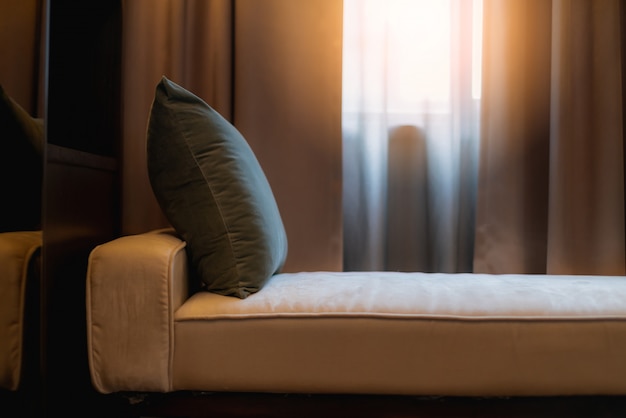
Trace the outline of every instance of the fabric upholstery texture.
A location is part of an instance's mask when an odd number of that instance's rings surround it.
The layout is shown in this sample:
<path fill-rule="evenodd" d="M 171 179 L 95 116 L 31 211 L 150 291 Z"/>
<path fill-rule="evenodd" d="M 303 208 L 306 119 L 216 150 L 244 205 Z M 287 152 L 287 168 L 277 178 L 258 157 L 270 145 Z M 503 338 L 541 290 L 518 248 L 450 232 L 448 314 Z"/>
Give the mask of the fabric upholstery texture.
<path fill-rule="evenodd" d="M 266 285 L 263 291 L 243 301 L 233 301 L 218 295 L 196 293 L 176 311 L 174 325 L 173 387 L 179 390 L 249 391 L 467 396 L 548 396 L 625 394 L 626 349 L 626 281 L 624 277 L 404 273 L 394 272 L 303 272 L 275 275 Z M 250 346 L 255 347 L 255 363 L 241 361 Z"/>
<path fill-rule="evenodd" d="M 147 135 L 148 174 L 155 196 L 170 223 L 186 242 L 192 265 L 207 290 L 219 294 L 244 298 L 262 288 L 266 280 L 282 268 L 287 257 L 287 237 L 278 207 L 264 172 L 248 143 L 236 128 L 200 98 L 164 77 L 157 86 L 154 101 L 151 109 Z"/>
<path fill-rule="evenodd" d="M 184 285 L 189 278 L 183 265 L 184 242 L 172 234 L 154 233 L 116 239 L 97 248 L 88 277 L 90 352 L 97 390 L 106 393 L 122 390 L 147 390 L 236 391 L 299 393 L 348 393 L 469 396 L 626 395 L 626 303 L 626 278 L 618 276 L 507 275 L 379 272 L 314 272 L 282 273 L 272 276 L 261 291 L 242 299 L 202 291 L 185 294 Z"/>
<path fill-rule="evenodd" d="M 28 230 L 40 230 L 42 183 L 43 165 L 42 161 L 44 137 L 43 119 L 33 117 L 7 94 L 0 85 L 0 188 L 3 194 L 3 203 L 0 210 L 0 232 Z"/>
<path fill-rule="evenodd" d="M 32 260 L 41 248 L 42 240 L 42 231 L 12 231 L 0 233 L 0 342 L 0 388 L 11 390 L 17 390 L 20 384 L 22 366 L 25 324 L 26 287 Z M 40 277 L 36 273 L 33 277 Z"/>
<path fill-rule="evenodd" d="M 88 358 L 94 386 L 104 392 L 119 390 L 133 391 L 138 386 L 147 391 L 164 392 L 171 390 L 171 374 L 170 370 L 172 349 L 173 313 L 188 296 L 188 266 L 184 242 L 177 237 L 173 230 L 165 229 L 144 234 L 121 237 L 111 244 L 97 246 L 90 254 L 88 267 L 86 297 L 88 329 Z M 138 329 L 129 326 L 129 321 L 142 326 Z"/>

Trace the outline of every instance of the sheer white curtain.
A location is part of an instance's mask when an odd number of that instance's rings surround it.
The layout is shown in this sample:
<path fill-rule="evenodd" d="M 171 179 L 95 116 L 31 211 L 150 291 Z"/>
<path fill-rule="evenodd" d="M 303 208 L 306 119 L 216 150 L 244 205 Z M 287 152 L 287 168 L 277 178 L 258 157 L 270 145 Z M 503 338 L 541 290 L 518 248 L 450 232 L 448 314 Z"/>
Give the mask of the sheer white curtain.
<path fill-rule="evenodd" d="M 344 270 L 454 271 L 472 271 L 480 85 L 481 1 L 475 0 L 344 0 L 343 69 L 343 108 Z"/>

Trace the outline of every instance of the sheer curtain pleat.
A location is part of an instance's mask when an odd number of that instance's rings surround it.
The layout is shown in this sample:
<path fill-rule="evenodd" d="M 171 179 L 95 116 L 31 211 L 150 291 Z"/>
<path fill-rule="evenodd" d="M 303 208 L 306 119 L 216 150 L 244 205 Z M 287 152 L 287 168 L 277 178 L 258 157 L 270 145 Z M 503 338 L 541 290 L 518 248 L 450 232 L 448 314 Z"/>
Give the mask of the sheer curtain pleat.
<path fill-rule="evenodd" d="M 472 96 L 472 1 L 401 1 L 344 1 L 343 149 L 344 175 L 344 270 L 470 271 L 472 262 L 474 204 L 477 152 L 478 100 Z"/>
<path fill-rule="evenodd" d="M 482 62 L 480 100 L 468 92 L 474 68 L 468 66 L 470 52 L 476 54 L 476 46 L 468 45 L 474 21 L 466 18 L 473 2 L 386 2 L 386 8 L 374 1 L 345 1 L 344 108 L 344 257 L 347 270 L 473 271 L 490 273 L 625 274 L 624 141 L 624 4 L 618 0 L 484 0 L 482 18 Z M 426 28 L 427 35 L 400 28 L 405 21 Z M 413 14 L 418 8 L 438 25 L 432 28 Z M 439 77 L 432 77 L 425 69 L 438 67 Z M 449 90 L 436 88 L 445 84 Z M 402 18 L 395 20 L 402 9 Z"/>
<path fill-rule="evenodd" d="M 343 268 L 349 270 L 469 271 L 499 273 L 625 273 L 624 168 L 624 5 L 618 0 L 482 0 L 482 89 L 476 95 L 476 8 L 479 0 L 344 0 L 343 5 L 342 155 L 343 161 Z M 156 83 L 164 74 L 201 95 L 227 117 L 233 117 L 232 77 L 250 74 L 234 69 L 233 10 L 244 12 L 260 5 L 254 1 L 208 0 L 135 0 L 124 2 L 122 225 L 124 233 L 140 232 L 167 224 L 152 195 L 145 169 L 145 127 Z M 326 62 L 340 37 L 339 25 L 331 25 L 332 32 L 312 58 L 274 67 L 262 66 L 277 87 L 272 91 L 292 106 L 304 106 L 301 94 L 287 94 L 307 79 L 302 73 L 316 75 L 312 61 L 327 65 L 306 97 L 330 100 L 315 108 L 331 121 L 336 119 L 335 65 Z M 307 252 L 302 224 L 315 230 L 315 220 L 303 218 L 291 209 L 284 215 L 294 233 L 302 235 L 302 260 Z M 291 19 L 298 14 L 290 0 L 268 2 L 286 14 L 274 14 L 268 9 L 264 19 Z M 323 28 L 317 16 L 338 16 L 338 4 L 330 0 L 320 4 L 326 14 L 307 15 L 307 25 Z M 278 181 L 278 198 L 291 208 L 291 183 Z M 324 193 L 324 199 L 336 199 L 339 191 Z M 315 127 L 309 114 L 305 119 L 309 130 Z M 270 137 L 288 133 L 272 128 Z M 266 52 L 276 51 L 265 37 Z M 280 90 L 280 79 L 293 83 Z M 257 127 L 249 133 L 252 139 L 260 132 Z M 253 108 L 247 118 L 257 121 Z M 294 59 L 292 54 L 277 55 L 284 59 Z M 250 62 L 263 58 L 248 54 Z M 264 36 L 260 25 L 254 36 Z M 284 21 L 281 27 L 296 31 Z"/>

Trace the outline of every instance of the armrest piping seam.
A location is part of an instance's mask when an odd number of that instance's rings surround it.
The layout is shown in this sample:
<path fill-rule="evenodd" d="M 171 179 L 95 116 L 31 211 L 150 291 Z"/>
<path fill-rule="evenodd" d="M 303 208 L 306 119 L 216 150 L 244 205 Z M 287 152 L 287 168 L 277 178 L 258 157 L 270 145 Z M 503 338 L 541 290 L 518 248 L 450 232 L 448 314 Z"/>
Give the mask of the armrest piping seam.
<path fill-rule="evenodd" d="M 169 341 L 168 368 L 168 374 L 167 378 L 168 382 L 168 391 L 171 391 L 173 387 L 173 369 L 175 344 L 174 337 L 175 334 L 174 329 L 174 280 L 173 280 L 175 273 L 174 269 L 175 265 L 174 261 L 176 257 L 186 246 L 186 242 L 182 240 L 180 244 L 173 248 L 170 254 L 168 262 L 168 303 Z"/>

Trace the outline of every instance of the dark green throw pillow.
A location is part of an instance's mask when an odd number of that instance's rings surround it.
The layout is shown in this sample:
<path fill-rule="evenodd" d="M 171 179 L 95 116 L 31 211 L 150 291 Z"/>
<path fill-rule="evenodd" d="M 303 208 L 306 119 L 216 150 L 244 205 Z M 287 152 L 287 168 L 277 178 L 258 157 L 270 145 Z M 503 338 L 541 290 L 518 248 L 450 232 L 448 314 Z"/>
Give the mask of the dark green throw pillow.
<path fill-rule="evenodd" d="M 31 230 L 41 229 L 41 210 L 44 134 L 43 119 L 33 117 L 6 93 L 0 85 L 0 187 L 2 191 L 3 201 L 0 207 L 0 232 Z"/>
<path fill-rule="evenodd" d="M 163 76 L 157 87 L 154 100 L 151 108 L 147 132 L 147 148 L 148 174 L 153 191 L 162 210 L 174 229 L 186 242 L 192 266 L 202 281 L 206 290 L 219 294 L 244 298 L 260 290 L 268 279 L 282 268 L 287 256 L 287 237 L 278 207 L 267 179 L 249 144 L 236 128 L 200 98 Z"/>

